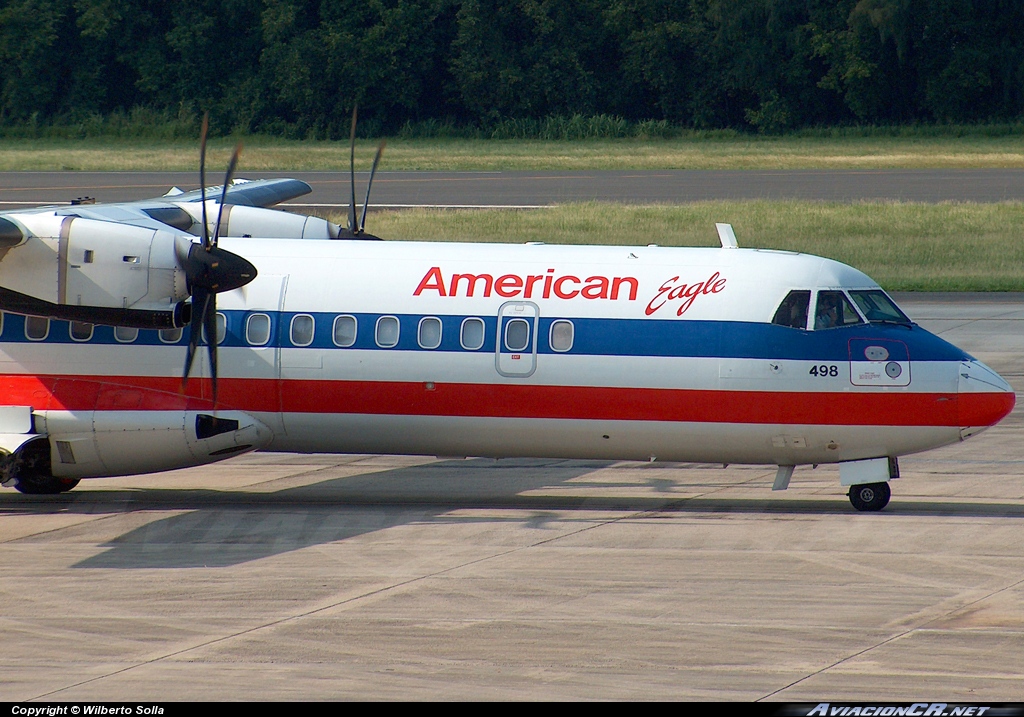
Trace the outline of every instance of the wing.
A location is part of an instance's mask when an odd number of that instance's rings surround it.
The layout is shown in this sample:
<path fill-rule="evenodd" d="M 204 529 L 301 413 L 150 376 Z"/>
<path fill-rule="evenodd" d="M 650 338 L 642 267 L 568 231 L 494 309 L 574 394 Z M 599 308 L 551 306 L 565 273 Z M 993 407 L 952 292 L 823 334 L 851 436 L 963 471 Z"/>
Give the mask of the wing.
<path fill-rule="evenodd" d="M 166 196 L 152 199 L 103 204 L 87 203 L 40 207 L 33 210 L 19 210 L 18 214 L 43 213 L 82 218 L 156 229 L 172 228 L 179 231 L 199 235 L 202 225 L 201 218 L 202 194 L 200 190 L 183 192 L 172 189 Z M 285 213 L 267 208 L 281 202 L 310 193 L 312 188 L 304 181 L 288 178 L 237 180 L 226 189 L 225 205 L 245 207 L 257 213 L 257 218 L 249 223 L 258 225 L 269 218 L 287 221 Z M 337 228 L 332 235 L 327 222 L 318 219 L 317 228 L 324 239 L 337 235 Z M 206 189 L 209 203 L 222 193 L 223 185 Z M 222 227 L 222 234 L 229 235 L 226 227 Z"/>
<path fill-rule="evenodd" d="M 300 180 L 289 178 L 278 178 L 274 179 L 248 180 L 237 180 L 227 191 L 225 204 L 266 208 L 310 193 L 312 189 L 308 184 Z M 169 196 L 176 202 L 201 202 L 201 191 L 195 190 Z M 214 197 L 221 192 L 222 186 L 207 188 L 207 197 Z"/>

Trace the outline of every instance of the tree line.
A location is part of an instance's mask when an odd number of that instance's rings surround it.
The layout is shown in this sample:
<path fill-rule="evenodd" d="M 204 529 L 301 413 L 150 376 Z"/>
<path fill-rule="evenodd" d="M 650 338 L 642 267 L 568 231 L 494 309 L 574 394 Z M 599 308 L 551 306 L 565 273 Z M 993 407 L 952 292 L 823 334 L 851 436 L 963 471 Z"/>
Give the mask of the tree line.
<path fill-rule="evenodd" d="M 345 137 L 353 104 L 358 103 L 364 134 L 388 134 L 409 126 L 487 127 L 552 117 L 605 116 L 634 122 L 655 121 L 697 129 L 729 128 L 772 133 L 821 126 L 1019 121 L 1024 111 L 1024 4 L 1017 0 L 187 0 L 0 0 L 0 127 L 63 121 L 144 110 L 166 117 L 191 119 L 208 110 L 215 129 L 300 136 Z"/>

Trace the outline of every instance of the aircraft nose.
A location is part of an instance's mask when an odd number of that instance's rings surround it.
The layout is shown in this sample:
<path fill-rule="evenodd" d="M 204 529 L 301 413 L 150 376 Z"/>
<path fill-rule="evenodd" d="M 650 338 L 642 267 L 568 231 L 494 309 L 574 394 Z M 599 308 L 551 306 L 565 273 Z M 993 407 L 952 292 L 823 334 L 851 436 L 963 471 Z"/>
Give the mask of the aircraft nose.
<path fill-rule="evenodd" d="M 1010 413 L 1015 404 L 1015 394 L 1012 387 L 998 374 L 980 361 L 973 360 L 961 362 L 958 379 L 958 392 L 957 405 L 961 439 L 965 439 L 976 434 L 997 423 Z"/>

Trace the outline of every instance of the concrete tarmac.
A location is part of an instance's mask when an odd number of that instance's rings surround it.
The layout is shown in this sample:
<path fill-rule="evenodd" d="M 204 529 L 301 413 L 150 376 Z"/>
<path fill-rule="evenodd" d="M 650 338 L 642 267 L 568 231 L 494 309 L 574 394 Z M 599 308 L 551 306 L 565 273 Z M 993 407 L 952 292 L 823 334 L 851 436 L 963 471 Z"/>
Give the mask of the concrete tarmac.
<path fill-rule="evenodd" d="M 950 170 L 780 170 L 692 171 L 688 170 L 531 172 L 379 172 L 374 180 L 371 208 L 396 208 L 412 206 L 469 207 L 507 206 L 528 207 L 587 201 L 670 204 L 719 199 L 796 199 L 849 202 L 858 201 L 901 201 L 924 202 L 959 201 L 995 202 L 1024 200 L 1024 169 L 954 169 Z M 173 185 L 186 190 L 198 188 L 198 172 L 0 172 L 0 211 L 52 203 L 65 203 L 85 195 L 103 202 L 128 201 L 162 196 Z M 309 182 L 314 192 L 285 204 L 298 210 L 347 206 L 350 180 L 347 172 L 239 172 L 240 176 L 252 179 L 287 176 Z M 368 173 L 357 173 L 357 202 L 363 201 Z M 209 181 L 215 185 L 220 178 L 211 173 Z"/>
<path fill-rule="evenodd" d="M 849 504 L 833 467 L 798 468 L 788 492 L 772 493 L 773 468 L 544 460 L 440 460 L 418 457 L 253 454 L 208 467 L 148 476 L 87 481 L 65 496 L 47 498 L 0 491 L 0 700 L 103 700 L 137 704 L 151 700 L 564 699 L 966 702 L 1024 701 L 1024 414 L 1018 408 L 1004 423 L 960 445 L 902 459 L 890 506 L 878 514 L 857 513 Z M 995 367 L 1021 391 L 1024 387 L 1024 295 L 914 295 L 898 297 L 911 317 Z"/>

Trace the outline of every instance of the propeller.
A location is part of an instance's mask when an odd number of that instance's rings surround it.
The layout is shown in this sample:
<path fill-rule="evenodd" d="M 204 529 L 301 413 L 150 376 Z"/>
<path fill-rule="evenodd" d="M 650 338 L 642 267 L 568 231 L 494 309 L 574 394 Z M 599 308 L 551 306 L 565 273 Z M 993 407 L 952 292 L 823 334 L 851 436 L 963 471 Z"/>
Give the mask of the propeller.
<path fill-rule="evenodd" d="M 351 197 L 349 210 L 348 227 L 349 232 L 358 233 L 359 227 L 356 219 L 355 196 L 355 179 L 354 164 L 355 142 L 355 136 L 357 120 L 357 105 L 354 105 L 351 124 L 350 147 L 350 177 Z"/>
<path fill-rule="evenodd" d="M 242 145 L 237 145 L 227 168 L 219 206 L 217 220 L 212 237 L 209 232 L 206 203 L 205 161 L 208 115 L 204 115 L 201 132 L 200 153 L 200 172 L 202 211 L 202 243 L 192 243 L 182 262 L 186 277 L 188 290 L 192 297 L 192 305 L 187 353 L 182 380 L 182 391 L 184 391 L 201 336 L 205 330 L 212 382 L 212 398 L 215 406 L 217 401 L 217 349 L 216 294 L 233 290 L 250 283 L 257 276 L 256 268 L 244 258 L 218 247 L 222 215 L 227 193 L 241 153 Z"/>
<path fill-rule="evenodd" d="M 382 140 L 377 149 L 371 169 L 361 217 L 357 218 L 356 209 L 355 174 L 354 165 L 355 143 L 355 136 L 357 121 L 357 106 L 353 107 L 350 138 L 350 184 L 351 190 L 347 229 L 340 231 L 338 238 L 375 239 L 380 239 L 378 237 L 365 233 L 365 224 L 372 182 L 386 146 L 386 141 Z"/>
<path fill-rule="evenodd" d="M 386 145 L 386 141 L 382 140 L 377 150 L 372 166 L 368 182 L 367 190 L 360 221 L 360 225 L 359 232 L 364 232 L 367 211 L 372 183 L 376 171 Z"/>

